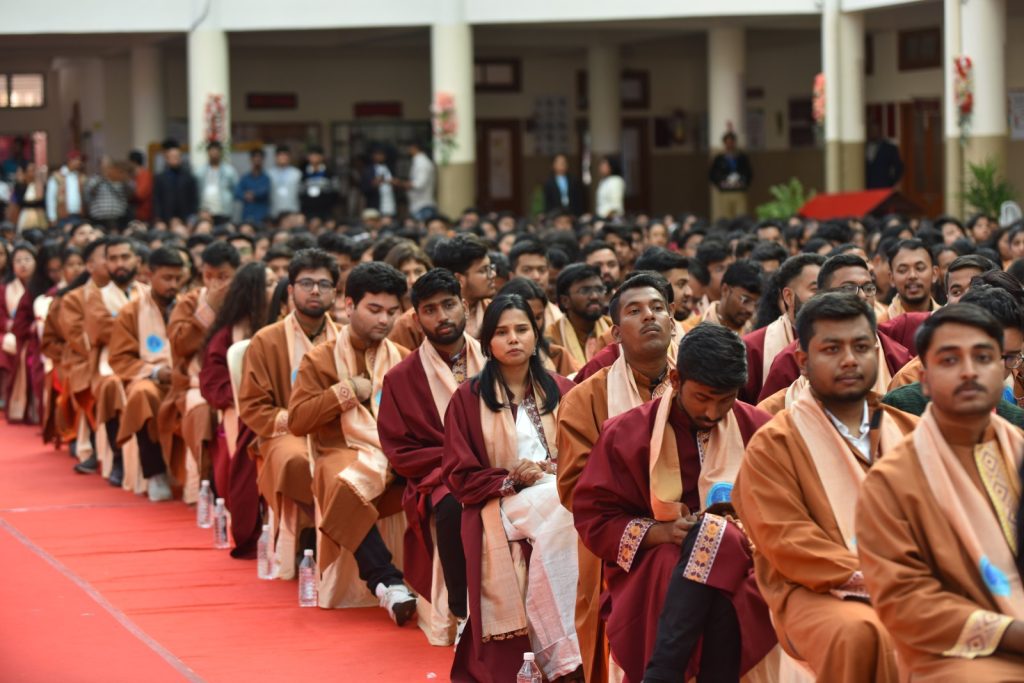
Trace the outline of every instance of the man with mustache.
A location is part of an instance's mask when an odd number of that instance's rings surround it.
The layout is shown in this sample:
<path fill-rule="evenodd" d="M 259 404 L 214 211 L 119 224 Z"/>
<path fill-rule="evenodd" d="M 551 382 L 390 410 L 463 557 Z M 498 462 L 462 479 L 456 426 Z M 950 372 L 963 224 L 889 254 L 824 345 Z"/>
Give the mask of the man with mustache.
<path fill-rule="evenodd" d="M 917 239 L 907 239 L 899 242 L 889 254 L 889 266 L 892 273 L 893 284 L 897 291 L 897 296 L 888 307 L 886 314 L 878 322 L 883 323 L 894 319 L 906 313 L 915 312 L 930 312 L 939 307 L 932 297 L 932 287 L 938 276 L 938 270 L 934 263 L 931 253 L 924 243 Z"/>
<path fill-rule="evenodd" d="M 172 360 L 166 326 L 180 287 L 184 262 L 180 253 L 171 247 L 161 247 L 151 253 L 147 263 L 150 274 L 150 286 L 147 292 L 121 309 L 113 323 L 109 347 L 109 364 L 124 385 L 125 401 L 116 442 L 120 448 L 133 437 L 137 440 L 142 477 L 148 480 L 148 497 L 155 502 L 172 499 L 170 472 L 178 482 L 184 482 L 184 449 L 172 432 L 158 428 L 157 420 L 161 404 L 169 392 L 172 372 Z"/>
<path fill-rule="evenodd" d="M 923 389 L 931 401 L 914 432 L 872 469 L 862 486 L 854 527 L 866 585 L 876 612 L 895 641 L 905 679 L 917 681 L 1018 681 L 1024 674 L 1024 606 L 1017 516 L 1020 504 L 1019 472 L 1024 451 L 1024 437 L 1019 430 L 992 412 L 1003 392 L 1004 360 L 1003 326 L 996 318 L 975 304 L 957 303 L 939 310 L 920 326 L 917 345 L 924 360 Z"/>
<path fill-rule="evenodd" d="M 467 616 L 467 592 L 465 560 L 461 537 L 462 508 L 441 480 L 445 412 L 452 394 L 461 383 L 478 374 L 484 365 L 479 343 L 465 332 L 466 310 L 458 281 L 449 270 L 434 268 L 418 279 L 410 292 L 416 318 L 427 339 L 385 376 L 378 418 L 378 428 L 382 449 L 398 475 L 406 479 L 403 502 L 408 523 L 403 561 L 407 581 L 419 594 L 432 600 L 439 595 L 438 587 L 431 585 L 435 544 L 431 531 L 431 519 L 436 529 L 436 551 L 441 563 L 447 596 L 447 605 L 434 605 L 434 613 L 443 613 L 445 608 L 463 625 Z M 440 624 L 439 632 L 447 633 L 447 624 Z"/>
<path fill-rule="evenodd" d="M 124 402 L 124 392 L 121 380 L 110 366 L 108 348 L 115 318 L 124 306 L 148 294 L 149 286 L 137 281 L 139 262 L 135 243 L 123 236 L 105 237 L 104 261 L 86 265 L 90 272 L 101 268 L 106 271 L 106 283 L 102 285 L 94 273 L 95 288 L 86 288 L 84 304 L 84 331 L 89 349 L 95 355 L 96 371 L 92 376 L 91 389 L 97 426 L 103 424 L 106 438 L 106 448 L 110 448 L 112 461 L 108 481 L 113 486 L 121 486 L 123 482 L 123 458 L 117 439 Z M 102 452 L 102 443 L 96 446 Z"/>
<path fill-rule="evenodd" d="M 402 511 L 401 501 L 404 481 L 396 477 L 382 448 L 377 424 L 385 375 L 410 352 L 387 338 L 401 312 L 401 300 L 408 287 L 402 272 L 379 261 L 359 264 L 350 272 L 346 286 L 346 311 L 349 324 L 340 328 L 336 338 L 312 349 L 300 363 L 288 407 L 288 429 L 297 436 L 308 437 L 314 458 L 313 493 L 318 512 L 320 537 L 317 560 L 320 574 L 320 605 L 326 607 L 345 606 L 342 602 L 352 577 L 344 576 L 344 563 L 339 561 L 343 550 L 353 554 L 360 578 L 397 625 L 401 626 L 416 612 L 416 599 L 408 590 L 376 523 Z"/>
<path fill-rule="evenodd" d="M 763 274 L 759 266 L 750 261 L 742 260 L 729 265 L 721 280 L 721 300 L 711 302 L 703 315 L 702 321 L 723 325 L 737 334 L 741 335 L 752 331 L 753 320 L 763 288 Z"/>
<path fill-rule="evenodd" d="M 671 291 L 666 281 L 655 273 L 637 272 L 626 280 L 614 294 L 610 304 L 614 336 L 620 341 L 621 353 L 612 365 L 601 369 L 565 396 L 559 412 L 557 437 L 559 460 L 557 483 L 562 504 L 571 511 L 575 486 L 586 466 L 587 460 L 607 420 L 663 394 L 670 388 L 667 350 L 672 340 L 674 322 L 671 316 Z M 578 550 L 579 576 L 576 609 L 576 630 L 584 663 L 584 672 L 588 681 L 604 681 L 608 679 L 605 635 L 600 616 L 600 598 L 602 583 L 602 561 L 581 543 Z"/>
<path fill-rule="evenodd" d="M 582 263 L 576 263 L 568 266 L 559 273 L 556 284 L 556 292 L 560 309 L 564 314 L 562 318 L 548 326 L 546 334 L 553 343 L 566 349 L 580 367 L 591 359 L 602 346 L 601 337 L 611 328 L 611 321 L 604 313 L 605 286 L 597 269 Z"/>
<path fill-rule="evenodd" d="M 807 662 L 819 681 L 896 682 L 898 677 L 892 644 L 869 604 L 857 555 L 852 522 L 857 502 L 857 491 L 867 471 L 914 427 L 917 419 L 881 403 L 879 395 L 872 392 L 879 366 L 874 313 L 866 302 L 852 294 L 824 293 L 811 298 L 798 313 L 796 327 L 800 346 L 795 356 L 808 385 L 793 404 L 780 412 L 750 440 L 734 489 L 734 502 L 756 551 L 754 555 L 758 584 L 772 611 L 780 644 L 791 655 Z"/>
<path fill-rule="evenodd" d="M 711 680 L 733 680 L 758 667 L 772 664 L 764 659 L 776 644 L 768 610 L 756 589 L 749 547 L 741 528 L 730 519 L 732 485 L 748 440 L 771 416 L 735 399 L 746 380 L 746 350 L 740 338 L 721 325 L 700 324 L 680 341 L 676 368 L 670 372 L 671 391 L 605 422 L 575 487 L 572 502 L 576 528 L 584 544 L 602 560 L 606 589 L 603 608 L 610 608 L 605 621 L 612 660 L 623 669 L 627 681 L 685 681 L 698 674 Z M 707 513 L 708 506 L 723 504 Z"/>
<path fill-rule="evenodd" d="M 289 267 L 289 297 L 294 304 L 292 312 L 282 320 L 262 328 L 253 337 L 247 350 L 238 395 L 240 420 L 256 434 L 256 458 L 261 464 L 258 477 L 259 490 L 273 514 L 276 562 L 279 578 L 295 578 L 296 544 L 302 531 L 314 525 L 313 497 L 307 440 L 288 431 L 288 403 L 301 360 L 317 345 L 335 338 L 337 331 L 329 316 L 333 305 L 340 271 L 336 260 L 328 252 L 314 248 L 298 250 Z"/>

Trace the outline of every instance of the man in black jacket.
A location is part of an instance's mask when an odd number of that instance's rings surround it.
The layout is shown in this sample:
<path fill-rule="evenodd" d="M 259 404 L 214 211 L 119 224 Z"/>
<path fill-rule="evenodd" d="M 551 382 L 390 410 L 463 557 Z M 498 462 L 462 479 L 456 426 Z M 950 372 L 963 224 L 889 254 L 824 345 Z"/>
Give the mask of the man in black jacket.
<path fill-rule="evenodd" d="M 879 124 L 873 121 L 869 127 L 867 144 L 865 146 L 865 189 L 874 189 L 891 188 L 900 181 L 904 168 L 898 148 L 882 136 Z"/>
<path fill-rule="evenodd" d="M 753 172 L 747 155 L 738 150 L 736 134 L 730 130 L 723 135 L 722 140 L 724 151 L 714 157 L 709 173 L 709 179 L 713 187 L 712 213 L 714 218 L 734 218 L 746 214 L 746 192 L 752 180 Z"/>
<path fill-rule="evenodd" d="M 577 217 L 585 211 L 585 193 L 581 182 L 576 178 L 569 175 L 569 165 L 567 155 L 558 153 L 554 158 L 552 164 L 552 174 L 543 186 L 544 198 L 544 210 L 547 215 L 556 212 L 567 211 Z"/>
<path fill-rule="evenodd" d="M 157 220 L 168 221 L 175 217 L 186 221 L 198 211 L 198 196 L 196 182 L 191 170 L 183 163 L 182 152 L 176 140 L 168 139 L 163 144 L 165 169 L 154 178 L 153 197 L 154 216 Z"/>

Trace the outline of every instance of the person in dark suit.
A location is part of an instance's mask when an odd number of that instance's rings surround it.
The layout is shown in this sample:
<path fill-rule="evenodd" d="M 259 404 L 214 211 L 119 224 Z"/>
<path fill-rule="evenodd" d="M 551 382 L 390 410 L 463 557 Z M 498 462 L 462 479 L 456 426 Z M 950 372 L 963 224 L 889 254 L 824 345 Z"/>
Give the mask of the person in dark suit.
<path fill-rule="evenodd" d="M 191 171 L 183 161 L 181 148 L 175 139 L 167 139 L 163 144 L 163 154 L 166 168 L 155 178 L 153 184 L 153 214 L 155 218 L 166 222 L 176 218 L 186 221 L 198 211 L 198 194 L 196 181 Z"/>
<path fill-rule="evenodd" d="M 585 212 L 585 192 L 581 182 L 575 177 L 569 175 L 569 163 L 566 154 L 557 154 L 554 158 L 552 164 L 552 174 L 545 182 L 543 187 L 544 199 L 544 210 L 546 214 L 566 210 L 574 216 L 578 216 Z"/>
<path fill-rule="evenodd" d="M 869 127 L 867 144 L 865 146 L 865 189 L 877 189 L 890 188 L 897 184 L 902 177 L 904 168 L 898 148 L 882 136 L 878 122 L 872 122 Z"/>
<path fill-rule="evenodd" d="M 712 214 L 715 219 L 738 217 L 747 213 L 747 191 L 752 181 L 753 171 L 748 156 L 738 149 L 737 136 L 731 129 L 722 136 L 723 151 L 714 157 L 709 172 L 709 180 L 712 186 Z"/>

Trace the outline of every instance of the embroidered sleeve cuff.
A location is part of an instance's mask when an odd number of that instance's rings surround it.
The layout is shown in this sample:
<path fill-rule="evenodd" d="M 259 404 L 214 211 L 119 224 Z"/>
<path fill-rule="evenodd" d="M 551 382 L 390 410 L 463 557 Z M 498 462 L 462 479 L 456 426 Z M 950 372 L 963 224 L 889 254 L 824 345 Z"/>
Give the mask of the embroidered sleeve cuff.
<path fill-rule="evenodd" d="M 851 599 L 869 601 L 870 597 L 865 584 L 863 574 L 860 570 L 856 570 L 845 583 L 830 591 L 832 595 L 840 599 Z"/>
<path fill-rule="evenodd" d="M 1006 630 L 1013 621 L 1012 617 L 985 610 L 975 610 L 969 617 L 965 623 L 957 641 L 951 649 L 943 652 L 943 656 L 970 659 L 978 657 L 991 655 L 997 648 Z"/>
<path fill-rule="evenodd" d="M 517 491 L 516 487 L 517 483 L 510 474 L 503 481 L 499 491 L 499 496 L 504 497 L 514 495 Z"/>
<path fill-rule="evenodd" d="M 354 407 L 359 403 L 354 390 L 351 384 L 348 380 L 343 380 L 332 386 L 332 389 L 337 397 L 340 408 L 342 412 L 346 411 Z"/>
<path fill-rule="evenodd" d="M 274 424 L 273 437 L 276 437 L 288 434 L 288 410 L 280 410 L 277 414 L 275 418 Z"/>
<path fill-rule="evenodd" d="M 635 518 L 628 523 L 620 540 L 616 564 L 625 571 L 629 572 L 634 561 L 643 539 L 648 531 L 656 522 L 649 518 Z"/>

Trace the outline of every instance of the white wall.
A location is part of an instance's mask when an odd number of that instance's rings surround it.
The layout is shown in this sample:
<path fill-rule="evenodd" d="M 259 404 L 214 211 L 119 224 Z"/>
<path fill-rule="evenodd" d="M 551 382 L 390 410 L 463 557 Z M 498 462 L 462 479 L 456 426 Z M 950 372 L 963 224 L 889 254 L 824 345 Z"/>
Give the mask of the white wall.
<path fill-rule="evenodd" d="M 866 77 L 866 103 L 903 102 L 921 98 L 941 98 L 943 93 L 943 76 L 941 68 L 907 71 L 898 71 L 898 31 L 872 31 L 874 46 L 874 74 Z M 936 17 L 935 26 L 939 25 L 942 17 Z"/>

